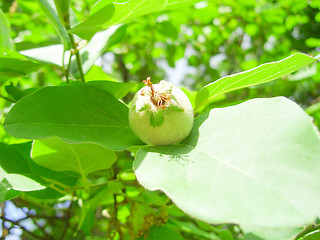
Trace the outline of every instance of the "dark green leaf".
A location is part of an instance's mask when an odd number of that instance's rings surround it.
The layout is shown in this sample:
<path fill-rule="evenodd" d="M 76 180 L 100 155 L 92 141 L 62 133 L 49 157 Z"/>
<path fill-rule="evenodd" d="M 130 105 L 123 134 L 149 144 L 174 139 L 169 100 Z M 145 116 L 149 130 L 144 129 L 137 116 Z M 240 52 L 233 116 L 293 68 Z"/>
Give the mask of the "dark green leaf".
<path fill-rule="evenodd" d="M 129 126 L 128 121 L 128 108 L 109 93 L 95 87 L 84 85 L 78 86 L 46 87 L 22 99 L 16 104 L 13 107 L 6 117 L 4 124 L 6 131 L 15 136 L 30 139 L 39 139 L 51 136 L 57 136 L 71 143 L 82 143 L 89 142 L 96 143 L 111 149 L 120 150 L 133 146 L 141 144 L 141 141 L 134 135 Z"/>

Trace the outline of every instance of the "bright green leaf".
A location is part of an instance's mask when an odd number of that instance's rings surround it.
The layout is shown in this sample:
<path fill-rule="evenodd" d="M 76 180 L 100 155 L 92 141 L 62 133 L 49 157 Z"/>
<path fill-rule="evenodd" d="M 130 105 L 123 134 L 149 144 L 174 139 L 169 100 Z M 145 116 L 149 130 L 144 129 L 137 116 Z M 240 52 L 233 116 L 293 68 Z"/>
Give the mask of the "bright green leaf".
<path fill-rule="evenodd" d="M 7 188 L 3 183 L 0 183 L 0 202 L 3 202 L 14 198 L 18 196 L 19 196 L 20 192 L 12 189 L 11 188 Z"/>
<path fill-rule="evenodd" d="M 4 14 L 0 8 L 0 52 L 2 52 L 6 50 L 7 49 L 11 49 L 12 51 L 14 47 L 10 34 L 10 25 Z"/>
<path fill-rule="evenodd" d="M 37 62 L 25 58 L 19 57 L 13 56 L 15 57 L 8 56 L 1 56 L 0 59 L 0 79 L 5 79 L 5 80 L 9 78 L 22 76 L 28 73 L 36 71 L 40 68 L 41 65 Z"/>
<path fill-rule="evenodd" d="M 70 45 L 71 46 L 67 30 L 66 29 L 61 22 L 59 18 L 57 10 L 55 5 L 54 0 L 37 0 L 38 3 L 50 21 L 56 30 L 58 34 L 60 37 L 65 49 L 70 49 Z"/>
<path fill-rule="evenodd" d="M 317 232 L 310 234 L 303 238 L 303 240 L 319 240 L 320 238 L 320 233 L 318 230 Z"/>
<path fill-rule="evenodd" d="M 170 197 L 175 204 L 185 212 L 194 217 L 213 224 L 229 222 L 238 224 L 247 232 L 251 231 L 260 234 L 267 239 L 286 239 L 299 227 L 312 223 L 320 213 L 320 173 L 320 137 L 310 117 L 296 104 L 285 98 L 279 97 L 268 99 L 256 99 L 234 106 L 213 110 L 196 118 L 194 123 L 194 127 L 189 137 L 182 144 L 158 147 L 142 148 L 137 154 L 134 164 L 134 168 L 138 181 L 146 188 L 150 190 L 162 190 Z"/>
<path fill-rule="evenodd" d="M 92 38 L 95 34 L 96 33 L 104 29 L 103 24 L 111 19 L 112 19 L 115 9 L 114 4 L 108 4 L 108 5 L 100 9 L 95 13 L 94 14 L 89 16 L 85 21 L 77 25 L 70 30 L 69 31 L 70 33 L 75 34 L 79 36 L 84 39 L 88 40 Z"/>
<path fill-rule="evenodd" d="M 99 56 L 100 56 L 111 47 L 121 41 L 121 40 L 125 34 L 126 30 L 126 26 L 122 26 L 118 25 L 119 26 L 114 26 L 102 32 L 95 34 L 88 44 L 80 50 L 80 56 L 82 64 L 83 72 L 86 73 L 90 70 Z M 77 79 L 78 75 L 78 70 L 77 66 L 76 59 L 73 59 L 70 67 L 70 71 Z"/>
<path fill-rule="evenodd" d="M 251 70 L 236 74 L 227 76 L 207 85 L 200 90 L 197 95 L 196 100 L 196 110 L 207 103 L 212 99 L 217 96 L 234 90 L 256 85 L 271 81 L 286 75 L 312 63 L 316 61 L 313 57 L 300 53 L 296 53 L 280 61 L 263 64 Z"/>
<path fill-rule="evenodd" d="M 32 159 L 38 164 L 42 166 L 58 172 L 61 171 L 70 171 L 78 173 L 82 176 L 85 177 L 90 173 L 98 170 L 107 169 L 111 167 L 116 160 L 116 155 L 114 152 L 107 149 L 99 145 L 91 143 L 87 143 L 75 144 L 68 143 L 56 137 L 50 137 L 50 138 L 39 140 L 35 140 L 33 144 L 32 151 Z"/>
<path fill-rule="evenodd" d="M 128 119 L 128 108 L 109 93 L 98 88 L 86 85 L 79 85 L 77 86 L 47 87 L 25 97 L 15 104 L 5 119 L 4 126 L 7 132 L 18 137 L 30 139 L 39 139 L 53 136 L 57 136 L 69 142 L 76 143 L 83 143 L 90 142 L 98 144 L 114 150 L 121 150 L 133 146 L 141 144 L 141 141 L 134 135 L 129 126 Z"/>
<path fill-rule="evenodd" d="M 199 0 L 186 0 L 182 1 L 172 0 L 159 0 L 155 1 L 137 0 L 131 0 L 119 3 L 115 2 L 111 5 L 109 1 L 101 1 L 95 5 L 95 8 L 92 12 L 88 19 L 71 29 L 70 32 L 79 36 L 85 39 L 89 39 L 97 32 L 107 28 L 114 25 L 121 23 L 128 22 L 140 16 L 154 12 L 161 11 L 167 9 L 173 9 L 183 7 L 201 1 Z"/>
<path fill-rule="evenodd" d="M 5 176 L 8 182 L 9 182 L 12 187 L 12 189 L 19 191 L 27 191 L 42 190 L 46 188 L 46 187 L 35 181 L 22 175 L 16 174 L 9 174 Z"/>
<path fill-rule="evenodd" d="M 138 87 L 138 83 L 125 83 L 109 81 L 91 81 L 86 84 L 88 85 L 96 87 L 111 93 L 115 98 L 120 99 L 124 97 L 132 90 Z"/>

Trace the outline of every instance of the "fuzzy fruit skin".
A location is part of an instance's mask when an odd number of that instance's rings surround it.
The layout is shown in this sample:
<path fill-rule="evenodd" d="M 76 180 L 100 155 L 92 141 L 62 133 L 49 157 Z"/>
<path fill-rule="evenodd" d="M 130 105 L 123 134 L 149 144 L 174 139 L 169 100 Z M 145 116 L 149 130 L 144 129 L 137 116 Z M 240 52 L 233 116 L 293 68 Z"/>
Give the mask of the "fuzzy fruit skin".
<path fill-rule="evenodd" d="M 183 110 L 178 111 L 175 109 L 170 108 L 170 104 L 174 104 L 174 102 L 170 103 L 166 109 L 158 109 L 150 102 L 150 95 L 146 94 L 150 92 L 150 88 L 146 86 L 139 90 L 136 94 L 132 102 L 129 112 L 129 124 L 134 133 L 144 142 L 150 145 L 167 145 L 182 141 L 184 139 L 188 136 L 191 131 L 193 124 L 193 111 L 192 106 L 188 98 L 183 91 L 167 82 L 162 81 L 158 84 L 153 85 L 154 89 L 161 91 L 161 83 L 172 85 L 172 90 L 171 95 Z M 150 122 L 151 115 L 157 111 L 163 111 L 163 117 L 164 119 L 162 125 L 158 126 L 152 126 Z M 142 104 L 148 103 L 150 107 L 150 109 L 142 111 L 137 111 L 136 107 Z"/>

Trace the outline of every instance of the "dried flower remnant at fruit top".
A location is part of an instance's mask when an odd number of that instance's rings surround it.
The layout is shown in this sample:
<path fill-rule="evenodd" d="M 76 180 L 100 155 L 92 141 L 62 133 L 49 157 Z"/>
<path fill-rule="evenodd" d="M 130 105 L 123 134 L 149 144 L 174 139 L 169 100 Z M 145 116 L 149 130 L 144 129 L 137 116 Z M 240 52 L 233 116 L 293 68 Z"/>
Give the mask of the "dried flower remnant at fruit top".
<path fill-rule="evenodd" d="M 151 145 L 165 145 L 174 143 L 182 140 L 189 135 L 193 124 L 193 111 L 192 106 L 187 96 L 181 90 L 170 83 L 163 80 L 156 84 L 152 84 L 150 77 L 143 81 L 146 86 L 139 90 L 133 99 L 129 113 L 129 120 L 130 126 L 135 134 L 144 142 Z"/>
<path fill-rule="evenodd" d="M 167 93 L 159 92 L 157 92 L 154 88 L 150 77 L 148 77 L 146 81 L 145 79 L 143 82 L 146 86 L 150 88 L 150 92 L 151 94 L 150 99 L 153 104 L 157 107 L 157 109 L 161 108 L 166 109 L 170 103 L 171 99 L 171 93 L 172 91 L 171 87 Z M 141 91 L 141 95 L 144 95 L 144 91 Z"/>

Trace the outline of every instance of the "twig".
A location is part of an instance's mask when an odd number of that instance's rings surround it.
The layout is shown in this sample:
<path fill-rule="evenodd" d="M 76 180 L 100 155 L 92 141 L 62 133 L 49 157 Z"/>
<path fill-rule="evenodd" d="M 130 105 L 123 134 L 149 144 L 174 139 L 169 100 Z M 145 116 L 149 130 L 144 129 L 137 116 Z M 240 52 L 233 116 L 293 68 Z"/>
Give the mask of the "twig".
<path fill-rule="evenodd" d="M 61 235 L 60 240 L 63 240 L 64 237 L 67 232 L 68 229 L 70 225 L 70 221 L 71 213 L 73 205 L 73 200 L 71 200 L 70 206 L 68 208 L 66 214 L 66 223 L 63 231 Z"/>
<path fill-rule="evenodd" d="M 2 95 L 0 95 L 0 98 L 2 98 L 13 103 L 16 103 L 16 101 Z"/>
<path fill-rule="evenodd" d="M 84 83 L 85 83 L 85 80 L 83 71 L 82 66 L 81 59 L 78 48 L 76 47 L 78 47 L 75 41 L 73 34 L 68 33 L 68 34 L 72 48 L 76 57 L 77 66 L 79 71 L 80 76 L 80 80 Z M 70 24 L 70 14 L 68 13 L 64 18 L 66 30 L 69 31 L 71 29 Z M 71 55 L 71 52 L 70 53 Z"/>
<path fill-rule="evenodd" d="M 309 233 L 313 232 L 314 231 L 320 229 L 320 224 L 315 225 L 314 223 L 313 225 L 307 226 L 305 227 L 303 231 L 302 231 L 298 234 L 289 240 L 297 240 L 306 235 Z"/>
<path fill-rule="evenodd" d="M 65 76 L 66 76 L 66 83 L 69 84 L 69 73 L 71 64 L 71 60 L 73 55 L 72 52 L 74 51 L 70 51 L 70 54 L 67 68 Z"/>
<path fill-rule="evenodd" d="M 123 240 L 123 235 L 121 229 L 120 223 L 117 217 L 118 213 L 118 205 L 116 197 L 118 195 L 114 194 L 113 196 L 114 200 L 114 218 L 116 226 L 117 231 L 119 235 L 119 239 L 122 240 Z"/>
<path fill-rule="evenodd" d="M 81 58 L 79 52 L 78 48 L 77 50 L 77 45 L 72 34 L 68 34 L 69 36 L 72 47 L 73 48 L 75 53 L 76 59 L 77 64 L 80 76 L 80 80 L 84 83 L 85 83 L 85 80 L 83 71 L 82 67 Z M 67 30 L 69 30 L 68 27 Z"/>
<path fill-rule="evenodd" d="M 45 240 L 47 240 L 47 237 L 41 237 L 37 235 L 32 232 L 31 232 L 25 228 L 26 227 L 20 225 L 18 221 L 14 221 L 6 218 L 4 217 L 2 217 L 3 221 L 6 221 L 12 223 L 12 224 L 17 226 L 23 230 L 23 231 L 27 233 L 31 236 L 36 239 Z"/>

